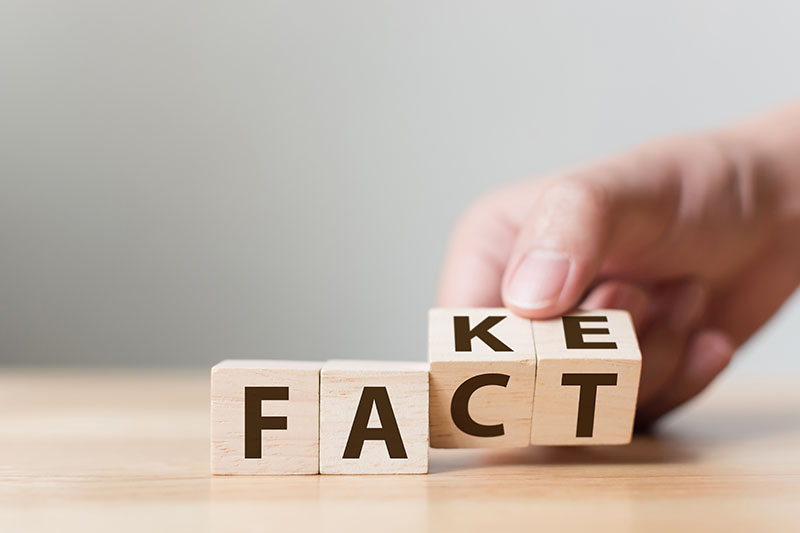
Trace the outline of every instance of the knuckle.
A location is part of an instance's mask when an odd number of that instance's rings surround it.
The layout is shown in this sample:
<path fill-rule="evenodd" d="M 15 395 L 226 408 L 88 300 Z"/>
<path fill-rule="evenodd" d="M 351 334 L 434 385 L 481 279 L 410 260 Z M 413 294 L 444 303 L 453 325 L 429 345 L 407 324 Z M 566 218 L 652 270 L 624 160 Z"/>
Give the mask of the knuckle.
<path fill-rule="evenodd" d="M 576 175 L 561 178 L 548 184 L 542 192 L 541 201 L 546 205 L 563 213 L 578 213 L 595 217 L 602 216 L 610 210 L 610 194 L 600 181 L 587 176 Z"/>
<path fill-rule="evenodd" d="M 713 141 L 708 143 L 708 151 L 706 175 L 716 177 L 717 189 L 723 192 L 719 202 L 730 213 L 734 223 L 744 228 L 757 228 L 768 222 L 775 211 L 777 198 L 768 181 L 764 179 L 764 170 L 761 163 L 750 156 L 747 150 L 739 149 L 739 147 Z"/>
<path fill-rule="evenodd" d="M 496 208 L 492 196 L 492 192 L 474 200 L 462 211 L 458 219 L 456 226 L 460 228 L 480 226 L 492 219 Z"/>
<path fill-rule="evenodd" d="M 476 199 L 462 211 L 456 223 L 452 238 L 457 239 L 463 239 L 472 242 L 493 242 L 500 239 L 507 240 L 509 235 L 515 234 L 518 230 L 517 224 L 511 222 L 506 212 L 507 208 L 505 200 L 499 190 L 484 195 Z"/>

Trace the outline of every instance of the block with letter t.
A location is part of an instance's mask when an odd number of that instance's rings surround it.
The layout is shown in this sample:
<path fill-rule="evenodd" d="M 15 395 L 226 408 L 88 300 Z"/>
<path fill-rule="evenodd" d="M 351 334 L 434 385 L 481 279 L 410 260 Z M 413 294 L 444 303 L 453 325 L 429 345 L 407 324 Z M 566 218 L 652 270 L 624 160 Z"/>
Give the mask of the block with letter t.
<path fill-rule="evenodd" d="M 529 444 L 536 361 L 530 321 L 516 316 L 501 308 L 478 308 L 460 309 L 434 308 L 429 311 L 430 415 L 430 432 L 431 446 L 435 448 L 451 448 L 525 446 Z"/>
<path fill-rule="evenodd" d="M 537 356 L 537 373 L 533 407 L 531 443 L 537 445 L 627 444 L 631 440 L 641 369 L 641 356 L 635 332 L 629 314 L 619 310 L 575 311 L 557 319 L 532 322 Z"/>

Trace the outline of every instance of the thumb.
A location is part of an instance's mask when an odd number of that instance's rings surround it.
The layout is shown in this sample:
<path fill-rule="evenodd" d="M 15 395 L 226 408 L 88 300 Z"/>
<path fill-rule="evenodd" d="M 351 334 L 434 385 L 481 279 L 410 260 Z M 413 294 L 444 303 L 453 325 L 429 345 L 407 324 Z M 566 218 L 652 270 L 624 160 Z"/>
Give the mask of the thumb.
<path fill-rule="evenodd" d="M 620 161 L 591 168 L 543 184 L 519 233 L 503 277 L 502 292 L 504 304 L 517 314 L 529 318 L 545 318 L 564 313 L 578 304 L 605 264 L 610 261 L 619 264 L 634 262 L 642 252 L 662 238 L 671 225 L 680 197 L 679 181 L 670 175 L 669 165 L 655 165 L 652 160 L 637 161 L 634 155 Z"/>

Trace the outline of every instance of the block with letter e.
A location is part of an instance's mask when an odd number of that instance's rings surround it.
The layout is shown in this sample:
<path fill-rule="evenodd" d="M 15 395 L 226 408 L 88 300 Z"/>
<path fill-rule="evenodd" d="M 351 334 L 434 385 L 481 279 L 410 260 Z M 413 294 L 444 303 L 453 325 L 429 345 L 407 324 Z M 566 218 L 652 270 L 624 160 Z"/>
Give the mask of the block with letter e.
<path fill-rule="evenodd" d="M 532 321 L 537 357 L 537 373 L 533 407 L 531 443 L 537 445 L 627 444 L 631 441 L 641 367 L 641 356 L 635 332 L 629 314 L 619 310 L 599 310 L 595 311 L 576 311 L 554 320 Z"/>
<path fill-rule="evenodd" d="M 211 372 L 211 440 L 212 474 L 222 475 L 283 474 L 318 474 L 319 424 L 319 378 L 321 363 L 296 361 L 262 360 L 226 360 L 214 366 Z"/>
<path fill-rule="evenodd" d="M 478 308 L 460 309 L 434 308 L 429 311 L 430 413 L 430 432 L 431 446 L 435 448 L 451 448 L 525 446 L 529 444 L 536 361 L 530 321 L 516 316 L 501 308 Z"/>

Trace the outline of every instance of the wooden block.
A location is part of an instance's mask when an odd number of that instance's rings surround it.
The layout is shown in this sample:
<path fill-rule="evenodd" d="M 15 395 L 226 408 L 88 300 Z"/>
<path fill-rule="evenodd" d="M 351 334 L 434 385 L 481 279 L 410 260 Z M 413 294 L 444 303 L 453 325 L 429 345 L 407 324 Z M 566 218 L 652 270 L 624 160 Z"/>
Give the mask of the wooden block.
<path fill-rule="evenodd" d="M 534 339 L 537 353 L 537 374 L 533 408 L 531 444 L 550 445 L 625 444 L 631 440 L 638 390 L 641 365 L 641 356 L 636 336 L 629 314 L 619 310 L 602 310 L 571 313 L 558 319 L 533 322 Z"/>
<path fill-rule="evenodd" d="M 530 321 L 513 315 L 508 310 L 488 308 L 456 309 L 436 308 L 429 311 L 430 413 L 430 429 L 431 447 L 446 448 L 525 446 L 529 445 L 533 396 L 536 369 L 533 336 Z"/>
<path fill-rule="evenodd" d="M 311 362 L 263 360 L 226 360 L 213 367 L 211 372 L 212 474 L 318 474 L 319 426 L 319 378 L 321 363 Z"/>
<path fill-rule="evenodd" d="M 424 363 L 361 361 L 329 361 L 322 367 L 320 383 L 321 398 L 320 409 L 320 473 L 325 474 L 415 474 L 428 473 L 428 366 Z"/>

